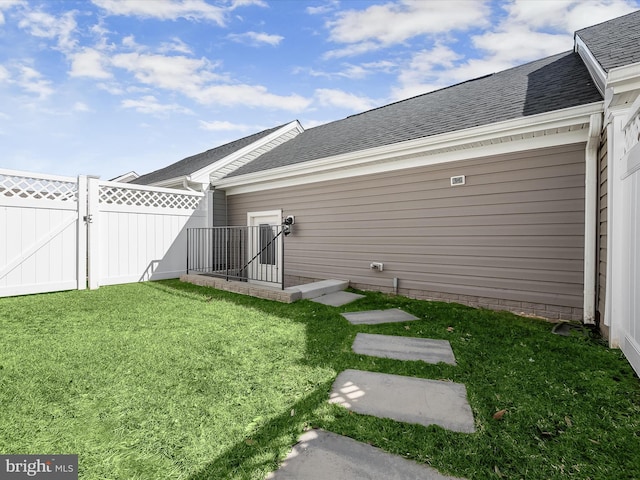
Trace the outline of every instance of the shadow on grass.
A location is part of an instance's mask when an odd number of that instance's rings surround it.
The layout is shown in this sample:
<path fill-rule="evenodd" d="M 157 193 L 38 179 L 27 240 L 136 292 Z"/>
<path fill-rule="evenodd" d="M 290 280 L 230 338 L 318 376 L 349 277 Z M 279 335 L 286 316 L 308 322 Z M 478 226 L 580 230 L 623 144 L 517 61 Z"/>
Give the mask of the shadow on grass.
<path fill-rule="evenodd" d="M 223 301 L 303 324 L 305 329 L 305 341 L 304 352 L 298 362 L 305 366 L 334 370 L 337 374 L 353 361 L 355 355 L 350 351 L 355 331 L 335 308 L 307 301 L 285 304 L 203 287 L 177 281 L 147 282 L 149 288 L 158 289 L 168 294 L 203 302 Z M 339 408 L 328 404 L 329 392 L 333 379 L 315 385 L 313 390 L 301 399 L 290 405 L 283 412 L 267 421 L 212 461 L 199 471 L 189 476 L 190 480 L 230 478 L 259 478 L 276 469 L 279 463 L 305 429 L 319 426 L 318 410 L 333 411 Z"/>
<path fill-rule="evenodd" d="M 189 478 L 195 480 L 226 478 L 260 478 L 274 470 L 305 428 L 319 427 L 366 442 L 436 468 L 442 473 L 469 478 L 527 478 L 534 470 L 539 478 L 564 478 L 568 468 L 576 478 L 633 478 L 640 477 L 640 467 L 624 455 L 640 446 L 636 419 L 640 408 L 640 392 L 636 376 L 619 352 L 606 349 L 598 337 L 561 337 L 551 334 L 552 324 L 516 316 L 505 312 L 494 312 L 452 304 L 420 301 L 368 292 L 365 298 L 337 309 L 308 301 L 284 304 L 201 287 L 172 280 L 147 284 L 170 294 L 191 297 L 201 302 L 224 301 L 300 323 L 305 327 L 305 348 L 301 363 L 307 366 L 332 369 L 337 374 L 349 368 L 465 383 L 476 423 L 476 434 L 464 434 L 356 414 L 327 403 L 332 380 L 319 382 L 311 392 L 218 456 Z M 356 332 L 449 339 L 456 357 L 457 366 L 433 365 L 356 355 L 350 350 Z M 399 307 L 421 318 L 409 324 L 350 325 L 339 312 Z M 503 410 L 499 420 L 493 415 Z"/>
<path fill-rule="evenodd" d="M 227 478 L 255 478 L 259 472 L 262 478 L 268 472 L 275 470 L 280 460 L 297 440 L 301 432 L 307 427 L 314 426 L 314 412 L 321 405 L 327 402 L 327 393 L 332 382 L 326 382 L 301 400 L 292 405 L 291 409 L 270 420 L 251 435 L 242 441 L 238 442 L 199 471 L 189 477 L 189 480 L 205 480 Z"/>

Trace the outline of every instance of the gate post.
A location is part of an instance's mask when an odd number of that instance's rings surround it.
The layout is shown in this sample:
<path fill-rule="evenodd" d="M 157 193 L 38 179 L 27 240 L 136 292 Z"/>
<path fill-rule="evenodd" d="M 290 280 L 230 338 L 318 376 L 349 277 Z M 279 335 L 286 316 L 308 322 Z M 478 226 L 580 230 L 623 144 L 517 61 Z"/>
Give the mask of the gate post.
<path fill-rule="evenodd" d="M 88 283 L 89 289 L 97 289 L 99 285 L 100 250 L 99 219 L 99 178 L 95 177 L 89 177 L 88 180 L 87 224 L 88 236 L 88 249 L 87 253 L 88 263 Z"/>
<path fill-rule="evenodd" d="M 86 176 L 77 176 L 77 212 L 78 216 L 77 223 L 77 290 L 83 290 L 87 288 L 87 234 L 88 224 L 87 220 L 88 198 L 88 184 Z"/>

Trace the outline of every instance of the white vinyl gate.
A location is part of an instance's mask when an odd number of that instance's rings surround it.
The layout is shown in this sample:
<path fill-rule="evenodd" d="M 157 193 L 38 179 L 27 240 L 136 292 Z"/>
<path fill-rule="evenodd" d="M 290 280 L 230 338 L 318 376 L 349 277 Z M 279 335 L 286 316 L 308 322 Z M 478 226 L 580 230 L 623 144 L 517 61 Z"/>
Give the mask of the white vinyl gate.
<path fill-rule="evenodd" d="M 186 228 L 206 226 L 206 204 L 203 193 L 182 191 L 102 181 L 82 176 L 75 178 L 27 173 L 0 169 L 0 297 L 7 296 L 75 289 L 94 288 L 104 285 L 177 277 L 186 272 Z"/>

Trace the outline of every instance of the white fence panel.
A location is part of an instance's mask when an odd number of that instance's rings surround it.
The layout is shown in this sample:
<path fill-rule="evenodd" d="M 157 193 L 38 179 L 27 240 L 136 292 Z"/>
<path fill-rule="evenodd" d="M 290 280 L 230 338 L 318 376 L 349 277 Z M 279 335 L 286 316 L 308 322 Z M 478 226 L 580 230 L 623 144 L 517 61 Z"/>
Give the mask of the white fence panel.
<path fill-rule="evenodd" d="M 78 187 L 79 182 L 84 184 L 84 179 L 36 174 L 6 170 L 0 170 L 0 297 L 7 296 L 86 288 L 86 278 L 82 273 L 85 269 L 86 243 L 82 244 L 84 225 L 82 219 L 83 213 L 79 206 L 87 198 Z"/>
<path fill-rule="evenodd" d="M 89 212 L 92 220 L 89 226 L 90 247 L 89 284 L 91 289 L 99 286 L 178 277 L 186 271 L 187 241 L 186 228 L 206 226 L 206 201 L 203 193 L 178 191 L 176 190 L 100 181 L 95 179 L 89 179 Z"/>
<path fill-rule="evenodd" d="M 623 180 L 623 196 L 625 205 L 627 209 L 626 216 L 627 223 L 625 227 L 626 247 L 628 258 L 628 265 L 627 278 L 623 285 L 625 289 L 625 299 L 626 305 L 623 311 L 625 312 L 624 339 L 621 343 L 621 348 L 637 373 L 640 375 L 640 249 L 640 144 L 636 144 L 627 158 L 627 176 Z"/>
<path fill-rule="evenodd" d="M 619 171 L 611 177 L 614 195 L 613 202 L 613 228 L 611 232 L 612 266 L 608 273 L 607 296 L 611 285 L 611 303 L 610 307 L 611 338 L 613 346 L 619 345 L 636 372 L 640 375 L 640 98 L 631 107 L 628 115 L 615 118 L 615 122 L 619 123 L 624 136 L 619 159 L 614 165 L 614 171 Z"/>

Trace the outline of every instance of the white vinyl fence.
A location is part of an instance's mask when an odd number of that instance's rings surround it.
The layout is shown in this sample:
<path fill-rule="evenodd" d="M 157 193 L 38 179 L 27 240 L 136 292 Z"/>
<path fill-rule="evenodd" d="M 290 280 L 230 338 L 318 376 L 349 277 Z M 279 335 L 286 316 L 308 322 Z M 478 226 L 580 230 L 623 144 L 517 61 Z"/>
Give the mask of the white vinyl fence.
<path fill-rule="evenodd" d="M 12 171 L 0 169 L 0 297 L 6 296 L 74 289 L 94 288 L 105 285 L 178 277 L 186 271 L 186 228 L 206 226 L 206 204 L 203 193 L 182 191 L 102 181 L 85 177 L 72 178 Z"/>
<path fill-rule="evenodd" d="M 79 280 L 86 266 L 86 252 L 79 252 L 78 244 L 86 241 L 86 231 L 82 228 L 84 212 L 80 205 L 86 205 L 86 180 L 82 182 L 75 178 L 33 174 L 4 170 L 0 170 L 0 296 L 7 296 L 84 288 L 84 282 Z M 84 190 L 78 188 L 80 183 L 84 185 Z"/>
<path fill-rule="evenodd" d="M 187 244 L 187 228 L 206 226 L 206 212 L 203 206 L 203 194 L 199 193 L 100 181 L 95 179 L 89 179 L 89 206 L 91 218 L 89 225 L 89 287 L 171 278 L 176 278 L 186 272 Z"/>
<path fill-rule="evenodd" d="M 613 224 L 610 230 L 611 238 L 611 256 L 610 269 L 607 273 L 607 311 L 611 328 L 610 337 L 612 346 L 619 346 L 635 370 L 640 376 L 640 98 L 631 107 L 629 114 L 617 119 L 624 133 L 624 143 L 621 158 L 615 164 L 610 180 L 613 191 Z"/>

